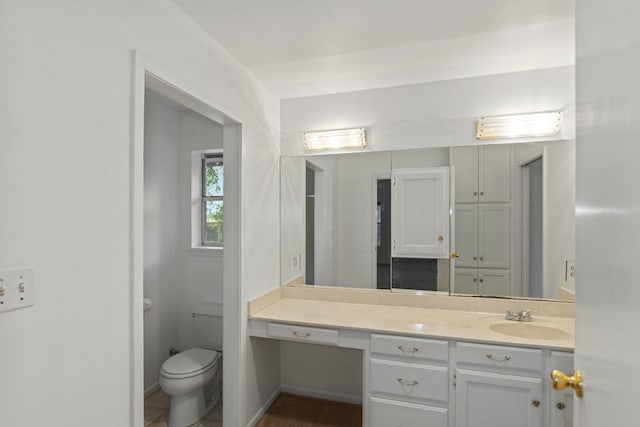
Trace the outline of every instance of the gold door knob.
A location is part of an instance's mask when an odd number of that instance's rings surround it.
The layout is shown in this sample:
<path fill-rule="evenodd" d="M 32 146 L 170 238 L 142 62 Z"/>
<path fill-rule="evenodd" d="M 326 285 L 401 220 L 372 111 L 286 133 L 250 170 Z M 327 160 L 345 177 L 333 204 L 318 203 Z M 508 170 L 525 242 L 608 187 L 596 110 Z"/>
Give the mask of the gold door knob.
<path fill-rule="evenodd" d="M 450 258 L 452 259 L 456 259 L 460 257 L 460 253 L 456 252 L 451 252 L 450 254 Z"/>
<path fill-rule="evenodd" d="M 575 371 L 573 376 L 569 376 L 558 370 L 552 370 L 551 375 L 552 385 L 554 389 L 561 390 L 569 387 L 573 388 L 575 392 L 577 397 L 582 398 L 583 396 L 583 385 L 582 374 L 580 370 Z"/>

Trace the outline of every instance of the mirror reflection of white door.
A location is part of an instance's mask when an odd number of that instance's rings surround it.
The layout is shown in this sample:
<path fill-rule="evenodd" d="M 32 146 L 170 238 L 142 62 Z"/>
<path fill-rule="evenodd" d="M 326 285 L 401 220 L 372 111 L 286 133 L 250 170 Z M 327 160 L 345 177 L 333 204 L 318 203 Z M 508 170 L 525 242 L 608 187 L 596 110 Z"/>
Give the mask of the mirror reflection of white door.
<path fill-rule="evenodd" d="M 640 425 L 638 403 L 640 375 L 640 334 L 638 327 L 640 312 L 640 193 L 639 143 L 640 127 L 640 87 L 636 71 L 640 65 L 640 27 L 634 23 L 640 13 L 640 3 L 636 0 L 581 0 L 576 2 L 576 48 L 577 131 L 576 150 L 578 164 L 577 175 L 576 224 L 577 228 L 576 329 L 575 367 L 583 372 L 585 386 L 584 397 L 574 401 L 575 427 L 634 427 Z"/>

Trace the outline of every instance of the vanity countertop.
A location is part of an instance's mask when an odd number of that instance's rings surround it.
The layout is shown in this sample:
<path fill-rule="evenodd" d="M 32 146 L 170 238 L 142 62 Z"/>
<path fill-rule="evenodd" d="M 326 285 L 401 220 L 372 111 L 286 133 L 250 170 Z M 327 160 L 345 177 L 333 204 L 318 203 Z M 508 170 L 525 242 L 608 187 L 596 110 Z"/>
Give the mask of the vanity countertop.
<path fill-rule="evenodd" d="M 574 319 L 570 317 L 540 316 L 533 312 L 533 322 L 505 321 L 503 313 L 478 311 L 418 307 L 323 300 L 302 298 L 283 297 L 280 293 L 277 297 L 270 297 L 267 303 L 250 310 L 249 319 L 273 322 L 311 326 L 418 336 L 424 337 L 531 347 L 540 347 L 573 352 L 574 346 Z M 528 337 L 506 335 L 493 330 L 497 324 L 506 325 L 507 332 L 523 330 Z M 547 332 L 559 334 L 555 339 L 548 339 Z"/>

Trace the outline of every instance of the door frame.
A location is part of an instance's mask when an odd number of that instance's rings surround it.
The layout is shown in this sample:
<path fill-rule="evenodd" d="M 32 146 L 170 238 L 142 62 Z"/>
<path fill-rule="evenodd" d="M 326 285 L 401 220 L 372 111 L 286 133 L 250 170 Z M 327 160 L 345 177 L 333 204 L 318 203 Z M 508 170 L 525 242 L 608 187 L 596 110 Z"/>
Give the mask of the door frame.
<path fill-rule="evenodd" d="M 241 322 L 239 309 L 241 300 L 240 203 L 242 126 L 241 122 L 224 113 L 209 96 L 140 52 L 132 50 L 131 132 L 130 137 L 130 265 L 130 290 L 129 301 L 130 327 L 129 331 L 130 347 L 129 353 L 130 361 L 129 377 L 130 381 L 130 426 L 142 427 L 144 418 L 144 344 L 143 305 L 143 274 L 144 160 L 144 122 L 145 90 L 149 88 L 222 125 L 225 160 L 225 212 L 224 225 L 225 241 L 224 250 L 223 307 L 225 366 L 223 373 L 223 394 L 227 396 L 223 410 L 223 418 L 228 425 L 239 424 L 242 404 L 242 371 L 240 367 L 241 345 Z"/>

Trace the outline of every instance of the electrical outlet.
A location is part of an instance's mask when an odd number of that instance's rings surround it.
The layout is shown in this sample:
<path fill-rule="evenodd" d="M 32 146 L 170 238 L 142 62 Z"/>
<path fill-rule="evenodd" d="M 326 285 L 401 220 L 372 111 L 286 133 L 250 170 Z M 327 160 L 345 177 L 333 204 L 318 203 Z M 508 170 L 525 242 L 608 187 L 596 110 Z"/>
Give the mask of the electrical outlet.
<path fill-rule="evenodd" d="M 574 282 L 575 280 L 576 274 L 576 270 L 575 261 L 566 261 L 566 266 L 565 281 L 568 282 Z"/>
<path fill-rule="evenodd" d="M 31 306 L 35 304 L 35 291 L 34 272 L 32 268 L 22 269 L 0 270 L 0 312 L 8 311 Z"/>
<path fill-rule="evenodd" d="M 298 253 L 291 253 L 290 256 L 290 270 L 295 271 L 301 270 L 300 269 L 300 254 Z"/>

